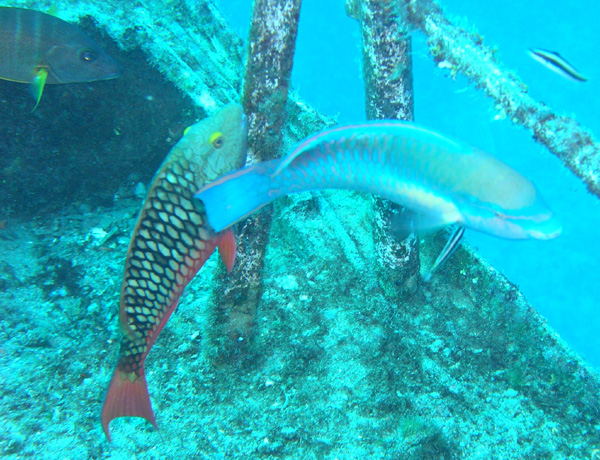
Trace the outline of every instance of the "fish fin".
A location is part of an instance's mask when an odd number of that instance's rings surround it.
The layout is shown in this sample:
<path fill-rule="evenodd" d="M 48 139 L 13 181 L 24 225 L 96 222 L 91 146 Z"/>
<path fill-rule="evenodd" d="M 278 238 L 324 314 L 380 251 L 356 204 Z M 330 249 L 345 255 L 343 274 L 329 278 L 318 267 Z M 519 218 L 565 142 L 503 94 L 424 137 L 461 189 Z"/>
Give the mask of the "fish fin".
<path fill-rule="evenodd" d="M 155 417 L 151 404 L 145 374 L 143 366 L 139 376 L 134 373 L 128 374 L 121 371 L 117 368 L 113 374 L 104 402 L 101 413 L 101 422 L 107 438 L 110 443 L 111 439 L 109 428 L 109 424 L 113 419 L 126 416 L 133 417 L 140 417 L 145 419 L 153 425 L 155 429 L 158 429 Z"/>
<path fill-rule="evenodd" d="M 459 225 L 452 234 L 431 268 L 423 277 L 423 282 L 429 282 L 433 274 L 453 253 L 457 249 L 464 234 L 465 228 Z"/>
<path fill-rule="evenodd" d="M 247 167 L 221 177 L 202 188 L 194 196 L 203 202 L 209 222 L 214 230 L 218 232 L 231 226 L 259 209 L 280 195 L 271 193 L 271 186 L 272 182 L 269 172 L 273 165 L 270 161 Z"/>
<path fill-rule="evenodd" d="M 44 12 L 47 14 L 56 17 L 60 19 L 59 16 L 60 11 L 58 7 L 56 5 L 52 5 Z"/>
<path fill-rule="evenodd" d="M 227 230 L 221 237 L 218 246 L 219 253 L 227 269 L 227 272 L 230 273 L 233 267 L 235 261 L 236 253 L 236 243 L 234 234 L 231 230 Z"/>
<path fill-rule="evenodd" d="M 432 214 L 415 213 L 414 221 L 413 225 L 416 232 L 423 234 L 431 233 L 439 230 L 442 228 L 454 223 L 458 220 L 459 215 L 452 215 L 450 216 L 443 214 L 436 215 Z"/>
<path fill-rule="evenodd" d="M 300 156 L 305 153 L 306 149 L 306 145 L 313 139 L 310 138 L 300 144 L 288 155 L 287 155 L 279 165 L 273 174 L 278 175 L 286 168 L 295 160 Z"/>
<path fill-rule="evenodd" d="M 48 74 L 48 70 L 42 67 L 36 70 L 35 75 L 32 81 L 31 91 L 33 96 L 36 100 L 36 103 L 34 107 L 31 112 L 35 111 L 41 99 L 43 91 L 47 78 Z"/>
<path fill-rule="evenodd" d="M 317 145 L 333 133 L 334 137 L 337 131 L 345 130 L 349 127 L 339 126 L 318 132 L 313 135 L 308 137 L 300 142 L 293 148 L 291 152 L 282 159 L 273 173 L 273 176 L 277 176 L 295 160 L 311 150 L 311 146 Z M 356 133 L 351 133 L 356 136 Z"/>
<path fill-rule="evenodd" d="M 407 238 L 416 231 L 415 224 L 416 214 L 406 208 L 401 208 L 400 210 L 393 213 L 389 222 L 392 236 L 398 241 L 401 241 Z"/>
<path fill-rule="evenodd" d="M 402 210 L 393 214 L 390 220 L 392 235 L 398 240 L 402 240 L 408 237 L 412 232 L 420 235 L 429 234 L 439 230 L 451 223 L 443 216 L 428 215 L 420 213 L 414 212 L 406 208 L 402 208 Z"/>

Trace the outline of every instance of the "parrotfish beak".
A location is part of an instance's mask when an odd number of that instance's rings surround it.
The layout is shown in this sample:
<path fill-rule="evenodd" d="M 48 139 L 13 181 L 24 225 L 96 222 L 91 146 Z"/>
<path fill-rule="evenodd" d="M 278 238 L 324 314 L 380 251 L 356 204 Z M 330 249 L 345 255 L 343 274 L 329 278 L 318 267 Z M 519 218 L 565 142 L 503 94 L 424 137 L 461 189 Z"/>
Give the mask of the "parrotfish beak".
<path fill-rule="evenodd" d="M 533 238 L 537 239 L 544 240 L 552 239 L 557 237 L 561 234 L 562 230 L 562 225 L 558 218 L 552 213 L 547 219 L 542 222 L 537 223 L 534 228 L 528 230 L 528 233 L 532 239 Z"/>

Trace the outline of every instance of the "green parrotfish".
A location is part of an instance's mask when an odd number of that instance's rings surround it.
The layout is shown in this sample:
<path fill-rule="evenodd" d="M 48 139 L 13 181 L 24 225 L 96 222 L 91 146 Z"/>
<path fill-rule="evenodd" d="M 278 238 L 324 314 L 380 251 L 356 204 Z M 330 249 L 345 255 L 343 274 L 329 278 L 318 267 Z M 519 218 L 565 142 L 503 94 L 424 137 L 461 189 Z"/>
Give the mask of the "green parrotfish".
<path fill-rule="evenodd" d="M 175 145 L 158 171 L 144 203 L 132 236 L 127 254 L 121 292 L 119 320 L 123 333 L 120 356 L 105 399 L 100 418 L 106 435 L 110 441 L 109 422 L 118 417 L 128 416 L 144 418 L 157 427 L 151 404 L 144 371 L 145 360 L 158 336 L 176 307 L 184 289 L 217 247 L 228 270 L 232 267 L 235 255 L 235 241 L 231 231 L 215 233 L 208 224 L 203 206 L 192 197 L 196 190 L 221 175 L 243 165 L 246 154 L 246 118 L 240 105 L 232 104 L 223 108 L 212 117 L 203 120 L 187 129 L 182 139 Z"/>
<path fill-rule="evenodd" d="M 333 189 L 346 189 L 376 194 L 412 210 L 418 214 L 421 228 L 435 228 L 456 224 L 458 228 L 432 269 L 433 270 L 450 255 L 460 240 L 464 227 L 508 239 L 549 239 L 559 235 L 562 227 L 531 181 L 492 155 L 461 142 L 453 140 L 416 124 L 392 120 L 383 120 L 348 126 L 340 126 L 316 134 L 299 143 L 287 157 L 256 164 L 228 174 L 203 187 L 195 196 L 203 202 L 210 223 L 215 231 L 221 231 L 279 197 L 292 193 L 314 190 Z"/>
<path fill-rule="evenodd" d="M 100 48 L 98 44 L 75 26 L 54 16 L 33 10 L 9 7 L 0 7 L 0 79 L 32 84 L 32 92 L 38 106 L 45 84 L 58 84 L 104 80 L 118 77 L 122 72 L 119 64 Z"/>

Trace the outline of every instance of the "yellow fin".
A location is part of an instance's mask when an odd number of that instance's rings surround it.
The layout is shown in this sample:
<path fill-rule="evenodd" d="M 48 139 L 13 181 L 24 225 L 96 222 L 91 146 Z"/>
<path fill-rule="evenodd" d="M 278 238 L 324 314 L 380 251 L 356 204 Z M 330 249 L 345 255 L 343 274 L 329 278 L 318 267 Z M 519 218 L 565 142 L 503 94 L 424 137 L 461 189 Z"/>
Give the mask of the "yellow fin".
<path fill-rule="evenodd" d="M 36 73 L 36 75 L 32 82 L 32 86 L 31 90 L 33 95 L 36 100 L 36 103 L 34 107 L 31 112 L 33 112 L 37 107 L 40 101 L 47 78 L 48 74 L 48 70 L 45 68 L 39 68 Z"/>
<path fill-rule="evenodd" d="M 55 5 L 51 5 L 45 12 L 46 12 L 46 14 L 53 16 L 58 17 L 58 13 L 60 12 L 59 8 Z"/>

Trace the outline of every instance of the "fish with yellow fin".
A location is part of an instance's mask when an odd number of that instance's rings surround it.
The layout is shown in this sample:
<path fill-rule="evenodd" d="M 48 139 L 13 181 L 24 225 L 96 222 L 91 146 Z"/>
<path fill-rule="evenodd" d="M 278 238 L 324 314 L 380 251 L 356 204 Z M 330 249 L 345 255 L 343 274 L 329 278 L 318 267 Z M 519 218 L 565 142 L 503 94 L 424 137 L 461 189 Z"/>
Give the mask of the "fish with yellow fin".
<path fill-rule="evenodd" d="M 37 102 L 34 108 L 39 104 L 45 84 L 58 84 L 104 80 L 118 77 L 122 71 L 118 63 L 99 47 L 99 45 L 75 26 L 54 16 L 33 10 L 10 7 L 0 7 L 0 79 L 31 84 L 32 93 Z"/>
<path fill-rule="evenodd" d="M 193 198 L 196 190 L 221 175 L 244 164 L 246 153 L 246 118 L 240 105 L 232 104 L 223 108 L 212 117 L 203 120 L 187 129 L 183 138 L 175 145 L 158 171 L 142 208 L 129 245 L 121 291 L 119 321 L 123 333 L 120 356 L 102 407 L 101 420 L 106 436 L 110 440 L 109 424 L 113 419 L 124 416 L 145 418 L 156 428 L 156 421 L 151 405 L 144 370 L 145 360 L 154 343 L 175 309 L 186 286 L 217 247 L 228 270 L 233 266 L 235 254 L 235 240 L 230 230 L 215 233 L 209 226 L 203 205 Z"/>

